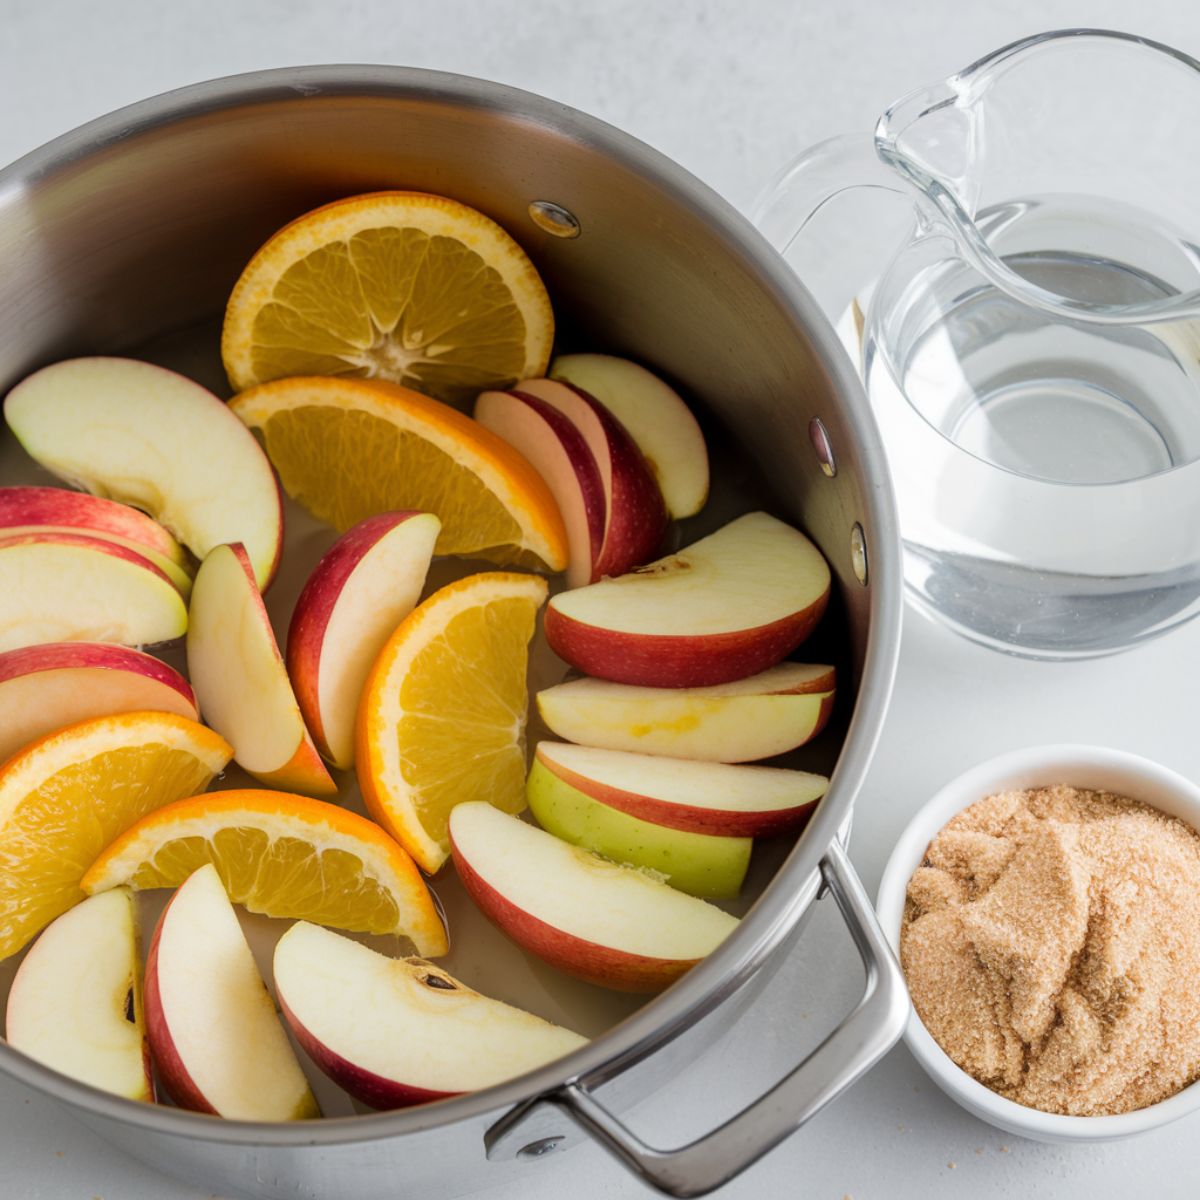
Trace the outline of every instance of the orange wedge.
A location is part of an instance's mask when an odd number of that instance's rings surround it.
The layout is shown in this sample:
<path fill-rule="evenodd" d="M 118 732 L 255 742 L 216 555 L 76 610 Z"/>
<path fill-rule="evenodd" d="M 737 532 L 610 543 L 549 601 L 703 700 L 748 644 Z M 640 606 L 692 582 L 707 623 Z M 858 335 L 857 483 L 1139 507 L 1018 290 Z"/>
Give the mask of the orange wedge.
<path fill-rule="evenodd" d="M 558 571 L 566 569 L 567 549 L 565 528 L 554 497 L 531 465 L 507 443 L 455 409 L 405 388 L 385 382 L 313 377 L 281 380 L 248 390 L 231 401 L 231 409 L 259 434 L 288 494 L 316 516 L 342 532 L 377 513 L 409 509 L 435 513 L 442 523 L 435 553 L 484 557 L 501 564 L 516 563 Z"/>
<path fill-rule="evenodd" d="M 546 289 L 528 257 L 504 229 L 474 209 L 442 196 L 395 190 L 350 197 L 308 212 L 279 231 L 252 257 L 228 302 L 221 349 L 229 379 L 237 391 L 276 378 L 303 375 L 336 375 L 391 380 L 451 402 L 470 403 L 478 392 L 545 374 L 555 327 Z"/>
<path fill-rule="evenodd" d="M 424 870 L 435 873 L 449 856 L 448 815 L 457 803 L 480 799 L 512 814 L 524 808 L 527 649 L 535 628 L 537 611 L 548 594 L 545 581 L 529 575 L 483 572 L 440 589 L 405 618 L 384 647 L 370 673 L 360 703 L 356 733 L 358 778 L 369 812 L 402 843 Z"/>
<path fill-rule="evenodd" d="M 232 748 L 217 734 L 191 720 L 169 713 L 137 712 L 97 718 L 61 729 L 28 746 L 0 767 L 0 959 L 15 953 L 49 922 L 84 898 L 79 881 L 102 848 L 150 811 L 204 789 L 232 758 Z"/>
<path fill-rule="evenodd" d="M 81 882 L 88 895 L 124 885 L 138 890 L 177 887 L 203 864 L 213 862 L 231 899 L 252 911 L 274 917 L 299 919 L 356 932 L 406 936 L 423 956 L 438 956 L 448 951 L 446 932 L 437 904 L 408 854 L 373 822 L 337 806 L 290 793 L 251 789 L 223 791 L 176 801 L 133 825 L 95 860 Z"/>

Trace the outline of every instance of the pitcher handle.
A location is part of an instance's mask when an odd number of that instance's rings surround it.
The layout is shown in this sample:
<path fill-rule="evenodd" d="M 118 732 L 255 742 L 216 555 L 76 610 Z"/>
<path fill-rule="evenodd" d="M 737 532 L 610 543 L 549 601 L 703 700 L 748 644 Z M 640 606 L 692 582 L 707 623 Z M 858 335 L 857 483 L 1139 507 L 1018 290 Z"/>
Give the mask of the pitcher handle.
<path fill-rule="evenodd" d="M 564 1113 L 647 1184 L 672 1197 L 698 1197 L 734 1178 L 802 1126 L 876 1064 L 900 1037 L 908 1018 L 909 1006 L 904 981 L 865 891 L 841 845 L 835 839 L 821 863 L 822 877 L 851 933 L 866 971 L 864 992 L 857 1006 L 813 1052 L 773 1087 L 724 1124 L 687 1145 L 673 1149 L 660 1149 L 646 1144 L 601 1103 L 592 1090 L 621 1072 L 602 1068 L 593 1078 L 581 1077 L 517 1107 L 490 1128 L 484 1139 L 489 1159 L 533 1158 L 565 1141 L 553 1118 Z"/>
<path fill-rule="evenodd" d="M 767 186 L 750 209 L 750 217 L 771 244 L 788 260 L 832 323 L 837 325 L 851 304 L 878 278 L 895 251 L 912 237 L 903 236 L 915 218 L 922 224 L 927 220 L 921 196 L 903 176 L 879 157 L 872 133 L 840 135 L 814 145 L 789 164 Z M 834 199 L 844 203 L 852 191 L 874 194 L 869 219 L 852 221 L 846 211 L 835 226 L 815 220 Z M 818 236 L 818 223 L 827 236 Z M 890 220 L 878 220 L 886 212 Z"/>

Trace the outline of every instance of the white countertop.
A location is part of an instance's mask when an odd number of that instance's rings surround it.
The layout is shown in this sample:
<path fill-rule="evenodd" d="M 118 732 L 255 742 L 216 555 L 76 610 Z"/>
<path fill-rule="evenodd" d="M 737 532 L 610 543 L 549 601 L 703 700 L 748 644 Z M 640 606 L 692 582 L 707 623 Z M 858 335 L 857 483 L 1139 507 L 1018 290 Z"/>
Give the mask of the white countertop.
<path fill-rule="evenodd" d="M 956 0 L 704 0 L 327 0 L 307 5 L 300 0 L 0 0 L 0 163 L 112 108 L 189 82 L 269 66 L 317 62 L 384 62 L 436 67 L 500 80 L 557 98 L 621 126 L 666 152 L 743 207 L 774 170 L 802 147 L 839 131 L 867 128 L 883 105 L 916 85 L 933 81 L 1008 40 L 1041 29 L 1077 24 L 1133 29 L 1200 55 L 1200 7 L 1192 0 L 1007 0 L 983 6 Z M 1066 666 L 1029 664 L 972 647 L 908 612 L 897 689 L 872 771 L 857 806 L 852 857 L 873 892 L 891 845 L 914 807 L 965 766 L 1010 748 L 1046 741 L 1094 742 L 1134 750 L 1200 779 L 1200 740 L 1195 729 L 1200 622 L 1118 659 Z M 939 1093 L 900 1046 L 862 1083 L 720 1195 L 731 1200 L 771 1197 L 870 1200 L 1013 1197 L 1196 1196 L 1198 1117 L 1127 1143 L 1079 1149 L 1027 1143 L 980 1124 Z M 851 1005 L 857 983 L 854 952 L 828 903 L 822 904 L 798 949 L 734 1033 L 639 1114 L 652 1141 L 686 1140 L 748 1101 L 820 1036 L 819 1016 Z M 46 1100 L 0 1080 L 0 1199 L 7 1200 L 208 1200 L 209 1193 L 169 1181 L 111 1149 Z M 648 1194 L 594 1148 L 529 1165 L 516 1183 L 488 1192 L 498 1200 L 536 1200 L 569 1192 L 580 1200 Z"/>

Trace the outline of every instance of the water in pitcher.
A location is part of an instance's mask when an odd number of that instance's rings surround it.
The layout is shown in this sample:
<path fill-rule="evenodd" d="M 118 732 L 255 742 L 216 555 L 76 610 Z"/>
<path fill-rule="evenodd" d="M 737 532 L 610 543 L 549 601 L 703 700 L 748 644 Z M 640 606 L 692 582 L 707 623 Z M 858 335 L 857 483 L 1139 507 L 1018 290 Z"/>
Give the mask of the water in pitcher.
<path fill-rule="evenodd" d="M 889 451 L 904 530 L 910 595 L 976 641 L 1046 658 L 1086 656 L 1118 649 L 1176 623 L 1200 598 L 1200 322 L 1118 325 L 1065 319 L 1012 299 L 956 254 L 930 254 L 921 262 L 897 260 L 881 282 L 862 341 L 864 377 Z M 1128 219 L 1129 213 L 1089 213 L 1102 254 L 1075 241 L 1072 249 L 1019 249 L 1001 256 L 1014 273 L 1058 296 L 1124 308 L 1177 294 L 1178 287 L 1134 263 L 1156 261 L 1157 247 L 1147 248 L 1147 222 Z M 1088 230 L 1082 203 L 1057 196 L 1053 202 L 1022 202 L 979 215 L 980 230 L 1000 233 L 991 244 L 1055 245 L 1064 226 Z"/>

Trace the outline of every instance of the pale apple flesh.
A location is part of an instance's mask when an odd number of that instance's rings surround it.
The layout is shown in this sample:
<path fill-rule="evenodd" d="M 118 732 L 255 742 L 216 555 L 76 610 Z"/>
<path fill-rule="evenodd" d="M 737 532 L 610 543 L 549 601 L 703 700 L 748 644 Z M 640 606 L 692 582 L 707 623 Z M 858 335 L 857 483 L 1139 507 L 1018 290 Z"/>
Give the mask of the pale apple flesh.
<path fill-rule="evenodd" d="M 210 552 L 198 570 L 193 590 L 187 641 L 188 672 L 205 721 L 233 745 L 237 763 L 268 786 L 320 797 L 332 797 L 337 791 L 309 734 L 277 646 L 247 554 L 241 545 L 219 546 Z"/>
<path fill-rule="evenodd" d="M 574 846 L 482 802 L 467 802 L 454 808 L 449 822 L 454 863 L 465 888 L 487 917 L 522 948 L 574 976 L 610 989 L 634 992 L 655 992 L 677 979 L 719 945 L 737 927 L 737 920 L 710 903 L 676 890 L 638 870 L 609 861 Z"/>
<path fill-rule="evenodd" d="M 315 567 L 295 605 L 287 639 L 287 668 L 301 712 L 320 753 L 337 768 L 348 769 L 354 765 L 354 729 L 358 703 L 371 667 L 387 638 L 418 602 L 441 526 L 434 514 L 398 511 L 370 517 L 343 534 Z"/>
<path fill-rule="evenodd" d="M 705 441 L 697 421 L 678 393 L 649 370 L 629 360 L 602 354 L 584 353 L 558 356 L 549 366 L 549 377 L 568 382 L 599 400 L 626 428 L 643 453 L 657 481 L 671 517 L 681 519 L 698 513 L 706 501 L 709 484 L 709 465 Z"/>
<path fill-rule="evenodd" d="M 585 678 L 573 680 L 539 692 L 536 699 L 543 722 L 558 736 L 569 741 L 600 748 L 721 763 L 751 762 L 781 755 L 808 742 L 823 730 L 833 710 L 835 675 L 833 667 L 785 663 L 746 679 L 702 688 L 650 688 Z"/>
<path fill-rule="evenodd" d="M 671 758 L 543 740 L 536 748 L 536 763 L 568 786 L 603 804 L 646 821 L 678 830 L 737 838 L 767 837 L 794 831 L 805 823 L 830 784 L 826 776 L 802 771 Z"/>
<path fill-rule="evenodd" d="M 545 634 L 553 650 L 567 662 L 594 677 L 643 686 L 680 688 L 714 685 L 756 674 L 780 662 L 812 632 L 826 609 L 831 579 L 829 568 L 819 550 L 801 532 L 762 512 L 748 514 L 679 552 L 627 574 L 557 595 L 550 600 L 545 617 Z"/>
<path fill-rule="evenodd" d="M 567 586 L 576 588 L 599 578 L 596 569 L 602 553 L 606 516 L 605 492 L 594 454 L 575 425 L 550 404 L 533 395 L 516 390 L 505 392 L 490 391 L 482 393 L 475 404 L 474 419 L 509 443 L 525 457 L 546 482 L 557 503 L 565 525 L 568 544 Z"/>
<path fill-rule="evenodd" d="M 540 761 L 534 761 L 527 780 L 527 796 L 531 813 L 544 830 L 563 840 L 616 862 L 652 872 L 672 887 L 696 896 L 728 900 L 738 896 L 748 868 L 753 844 L 749 837 L 733 837 L 677 829 L 638 817 L 595 799 L 551 771 Z"/>
<path fill-rule="evenodd" d="M 273 974 L 282 1011 L 299 1044 L 318 1066 L 346 1092 L 375 1109 L 393 1109 L 479 1090 L 527 1073 L 586 1044 L 585 1038 L 529 1013 L 473 991 L 441 969 L 419 959 L 393 959 L 326 929 L 301 921 L 288 930 L 276 945 Z"/>
<path fill-rule="evenodd" d="M 281 494 L 272 468 L 253 435 L 219 398 L 186 377 L 149 363 L 114 357 L 93 357 L 63 361 L 33 373 L 9 393 L 4 404 L 5 419 L 29 455 L 68 483 L 147 511 L 200 559 L 217 545 L 236 542 L 246 545 L 259 587 L 266 587 L 276 571 L 281 552 L 283 525 Z"/>
<path fill-rule="evenodd" d="M 154 1096 L 143 1013 L 137 915 L 131 891 L 119 888 L 84 900 L 49 924 L 25 956 L 12 982 L 7 1004 L 6 1035 L 9 1046 L 73 1079 L 128 1099 L 151 1102 Z"/>
<path fill-rule="evenodd" d="M 140 651 L 109 643 L 67 642 L 28 646 L 0 654 L 0 763 L 48 733 L 92 718 L 138 711 L 166 711 L 194 721 L 199 719 L 194 695 L 187 681 L 169 665 Z"/>
<path fill-rule="evenodd" d="M 665 503 L 649 466 L 633 439 L 617 419 L 595 398 L 569 384 L 547 379 L 532 379 L 519 382 L 513 391 L 540 399 L 561 413 L 582 435 L 598 467 L 605 498 L 604 536 L 593 566 L 593 577 L 622 574 L 659 554 L 668 523 Z"/>
<path fill-rule="evenodd" d="M 116 643 L 133 646 L 162 643 L 179 638 L 187 629 L 187 609 L 182 596 L 166 575 L 141 554 L 103 539 L 66 533 L 0 537 L 0 575 L 5 583 L 0 590 L 0 652 L 42 643 L 79 640 Z"/>
<path fill-rule="evenodd" d="M 145 991 L 146 1026 L 153 1061 L 165 1090 L 180 1107 L 239 1120 L 284 1121 L 319 1116 L 316 1102 L 284 1031 L 214 865 L 208 863 L 190 876 L 171 898 L 156 927 L 146 962 Z"/>

